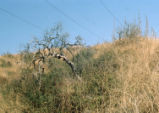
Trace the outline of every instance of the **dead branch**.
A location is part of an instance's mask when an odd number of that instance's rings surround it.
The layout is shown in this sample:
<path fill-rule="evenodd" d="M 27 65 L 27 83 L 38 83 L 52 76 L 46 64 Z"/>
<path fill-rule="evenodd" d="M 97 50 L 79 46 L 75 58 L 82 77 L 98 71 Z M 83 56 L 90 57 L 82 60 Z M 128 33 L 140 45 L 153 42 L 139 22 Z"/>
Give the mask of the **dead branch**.
<path fill-rule="evenodd" d="M 39 68 L 38 71 L 39 73 L 43 73 L 44 71 L 44 69 L 42 65 L 44 65 L 46 60 L 50 58 L 54 58 L 61 59 L 71 68 L 72 72 L 76 75 L 76 69 L 74 64 L 64 55 L 63 50 L 64 49 L 65 49 L 72 55 L 73 55 L 69 47 L 78 46 L 83 43 L 79 42 L 81 41 L 81 37 L 76 37 L 76 42 L 72 44 L 68 43 L 66 37 L 67 39 L 68 35 L 67 33 L 63 34 L 59 34 L 61 33 L 61 26 L 58 26 L 58 25 L 52 30 L 54 31 L 47 32 L 44 37 L 44 39 L 40 41 L 41 40 L 35 39 L 34 43 L 34 47 L 38 48 L 39 50 L 34 54 L 32 62 L 35 70 L 35 68 L 37 64 Z"/>

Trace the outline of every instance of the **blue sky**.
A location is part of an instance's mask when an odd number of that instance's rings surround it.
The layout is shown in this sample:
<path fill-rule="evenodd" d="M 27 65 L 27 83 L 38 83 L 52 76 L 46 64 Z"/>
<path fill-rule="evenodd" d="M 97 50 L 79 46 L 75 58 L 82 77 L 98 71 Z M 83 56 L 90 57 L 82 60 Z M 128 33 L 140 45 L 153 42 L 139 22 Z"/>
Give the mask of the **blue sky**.
<path fill-rule="evenodd" d="M 9 11 L 22 18 L 27 20 L 32 23 L 37 25 L 41 28 L 40 30 L 15 18 L 0 10 L 0 54 L 7 52 L 16 53 L 22 49 L 23 45 L 32 40 L 33 37 L 37 37 L 41 38 L 45 30 L 51 28 L 57 23 L 62 22 L 64 29 L 64 31 L 70 33 L 70 40 L 73 41 L 74 36 L 80 35 L 83 37 L 86 44 L 90 45 L 103 42 L 104 41 L 111 41 L 114 22 L 117 28 L 120 24 L 106 11 L 100 3 L 100 0 L 48 0 L 53 4 L 75 20 L 82 26 L 86 29 L 81 28 L 76 24 L 71 21 L 52 7 L 51 7 L 43 0 L 0 0 L 0 7 Z M 159 9 L 158 7 L 159 1 L 157 0 L 103 0 L 103 4 L 107 6 L 111 11 L 122 23 L 126 20 L 131 22 L 134 21 L 137 16 L 140 15 L 143 25 L 145 22 L 145 18 L 147 15 L 149 22 L 149 26 L 154 28 L 157 33 L 159 29 L 159 17 L 158 13 Z M 88 29 L 91 33 L 87 31 Z"/>

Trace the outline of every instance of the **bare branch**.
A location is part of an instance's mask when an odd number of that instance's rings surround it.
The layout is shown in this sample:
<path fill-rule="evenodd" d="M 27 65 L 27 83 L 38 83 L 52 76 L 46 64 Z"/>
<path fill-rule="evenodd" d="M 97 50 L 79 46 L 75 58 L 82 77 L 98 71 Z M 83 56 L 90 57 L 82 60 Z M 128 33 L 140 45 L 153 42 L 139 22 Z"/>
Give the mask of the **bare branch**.
<path fill-rule="evenodd" d="M 62 29 L 60 25 L 58 26 L 57 24 L 57 26 L 49 31 L 48 31 L 44 34 L 44 38 L 42 40 L 34 39 L 33 43 L 36 48 L 39 48 L 39 50 L 34 54 L 32 62 L 34 66 L 34 70 L 37 64 L 39 67 L 39 73 L 42 72 L 42 73 L 44 72 L 44 68 L 41 66 L 40 61 L 43 64 L 45 64 L 45 61 L 50 58 L 62 59 L 71 69 L 74 74 L 76 75 L 76 71 L 75 66 L 64 54 L 64 53 L 63 49 L 67 49 L 66 50 L 73 55 L 71 49 L 69 47 L 75 46 L 82 45 L 82 38 L 80 36 L 76 37 L 76 42 L 72 44 L 67 41 L 67 39 L 69 35 L 66 33 L 62 34 Z"/>

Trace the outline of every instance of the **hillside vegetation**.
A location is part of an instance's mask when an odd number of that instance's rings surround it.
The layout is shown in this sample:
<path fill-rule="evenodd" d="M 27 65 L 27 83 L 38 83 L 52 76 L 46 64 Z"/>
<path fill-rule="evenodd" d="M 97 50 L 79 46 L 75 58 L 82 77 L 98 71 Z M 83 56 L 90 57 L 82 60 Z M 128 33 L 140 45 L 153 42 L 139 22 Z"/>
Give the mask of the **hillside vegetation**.
<path fill-rule="evenodd" d="M 77 36 L 74 43 L 69 43 L 68 39 L 68 34 L 62 32 L 61 25 L 57 25 L 52 29 L 46 32 L 42 40 L 35 38 L 32 44 L 27 44 L 24 51 L 16 55 L 6 54 L 0 56 L 0 113 L 158 113 L 159 111 L 159 40 L 155 38 L 154 31 L 153 34 L 153 38 L 148 37 L 148 28 L 146 28 L 144 35 L 139 24 L 128 24 L 126 23 L 124 27 L 119 30 L 118 34 L 114 34 L 113 37 L 114 41 L 112 42 L 100 44 L 88 47 L 83 44 L 81 36 Z"/>
<path fill-rule="evenodd" d="M 80 79 L 73 77 L 70 67 L 66 65 L 66 63 L 61 60 L 56 59 L 52 58 L 47 66 L 47 72 L 43 74 L 41 80 L 41 84 L 39 84 L 32 74 L 33 70 L 32 66 L 28 63 L 20 62 L 22 63 L 16 62 L 21 60 L 20 55 L 4 55 L 0 57 L 0 102 L 0 112 L 3 113 L 140 113 L 155 113 L 159 112 L 159 43 L 159 39 L 142 38 L 138 38 L 128 39 L 126 38 L 121 40 L 117 40 L 112 43 L 105 43 L 96 45 L 92 47 L 84 47 L 79 50 L 71 59 L 74 61 L 78 71 L 78 76 L 80 76 Z"/>

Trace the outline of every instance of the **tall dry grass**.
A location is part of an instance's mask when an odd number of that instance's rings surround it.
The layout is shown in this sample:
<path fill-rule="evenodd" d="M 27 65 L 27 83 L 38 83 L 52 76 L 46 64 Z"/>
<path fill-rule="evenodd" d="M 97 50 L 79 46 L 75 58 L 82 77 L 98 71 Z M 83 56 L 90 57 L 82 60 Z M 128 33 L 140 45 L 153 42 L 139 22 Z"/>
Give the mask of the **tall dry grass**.
<path fill-rule="evenodd" d="M 159 47 L 159 40 L 153 39 L 146 39 L 135 42 L 123 45 L 117 44 L 120 42 L 117 42 L 112 46 L 117 56 L 118 62 L 120 64 L 120 68 L 117 72 L 117 77 L 120 82 L 121 82 L 121 87 L 113 90 L 114 92 L 111 93 L 110 99 L 111 103 L 108 108 L 104 108 L 109 112 L 122 112 L 131 113 L 129 112 L 136 113 L 153 113 L 151 112 L 157 113 L 159 109 L 159 97 L 158 99 L 159 93 L 159 89 L 158 91 L 159 85 L 159 55 L 158 51 Z M 118 103 L 118 106 L 113 106 Z"/>
<path fill-rule="evenodd" d="M 69 71 L 68 67 L 66 68 L 64 64 L 57 61 L 54 61 L 55 64 L 51 64 L 52 68 L 47 68 L 52 70 L 50 74 L 43 78 L 42 84 L 42 89 L 38 90 L 35 85 L 32 88 L 32 82 L 36 84 L 29 78 L 21 83 L 13 80 L 16 87 L 12 87 L 8 85 L 7 87 L 11 87 L 12 90 L 9 95 L 4 96 L 0 96 L 0 100 L 2 100 L 0 104 L 0 112 L 6 111 L 10 112 L 12 111 L 19 113 L 25 112 L 50 113 L 56 112 L 77 113 L 143 113 L 155 113 L 159 112 L 159 46 L 159 40 L 157 39 L 140 38 L 136 40 L 129 40 L 125 39 L 116 41 L 112 43 L 107 43 L 95 46 L 90 48 L 95 51 L 90 57 L 91 61 L 90 59 L 87 63 L 84 56 L 79 58 L 80 66 L 82 66 L 80 75 L 81 77 L 81 81 L 71 77 Z M 27 95 L 23 95 L 23 93 L 29 93 L 27 92 L 33 93 L 33 97 L 37 98 L 39 101 L 36 100 L 32 101 Z M 87 55 L 88 52 L 78 52 L 84 54 L 82 55 Z M 39 98 L 35 97 L 37 93 L 41 97 Z M 14 95 L 16 98 L 12 99 Z M 83 51 L 87 51 L 84 48 Z M 45 100 L 40 100 L 40 99 L 47 99 Z"/>

